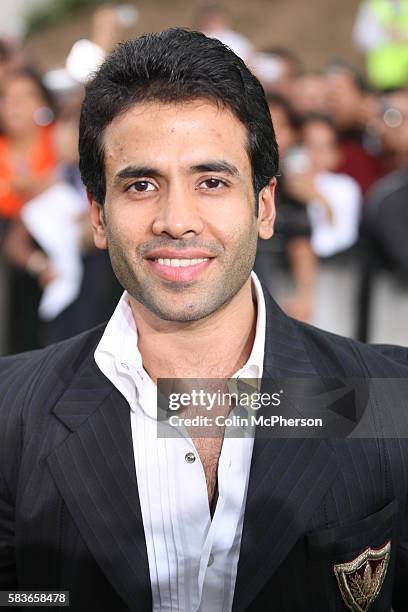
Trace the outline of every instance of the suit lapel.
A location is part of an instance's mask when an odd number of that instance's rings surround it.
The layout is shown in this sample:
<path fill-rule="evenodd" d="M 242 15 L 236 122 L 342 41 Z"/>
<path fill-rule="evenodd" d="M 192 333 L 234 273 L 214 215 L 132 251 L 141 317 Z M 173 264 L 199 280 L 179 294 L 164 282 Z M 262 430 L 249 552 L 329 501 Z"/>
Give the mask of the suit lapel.
<path fill-rule="evenodd" d="M 321 501 L 337 473 L 338 467 L 337 461 L 331 448 L 325 440 L 312 439 L 278 438 L 269 439 L 258 436 L 256 431 L 251 467 L 233 606 L 233 612 L 244 611 L 287 556 L 297 541 L 304 533 L 314 510 Z M 316 377 L 317 373 L 309 358 L 298 331 L 297 324 L 282 312 L 265 290 L 267 319 L 264 365 L 264 378 Z"/>
<path fill-rule="evenodd" d="M 135 470 L 130 421 L 129 407 L 125 399 L 102 374 L 94 361 L 93 356 L 87 366 L 79 368 L 81 372 L 74 379 L 54 408 L 55 415 L 72 431 L 63 444 L 57 447 L 48 457 L 48 465 L 58 488 L 86 544 L 105 575 L 130 609 L 139 612 L 149 612 L 152 607 L 151 590 L 146 547 Z"/>

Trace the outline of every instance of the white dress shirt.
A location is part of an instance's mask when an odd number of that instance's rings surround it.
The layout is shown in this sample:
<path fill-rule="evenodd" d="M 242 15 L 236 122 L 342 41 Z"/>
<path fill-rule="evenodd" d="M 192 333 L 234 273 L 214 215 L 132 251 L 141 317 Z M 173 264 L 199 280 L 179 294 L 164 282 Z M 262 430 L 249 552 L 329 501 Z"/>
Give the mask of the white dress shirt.
<path fill-rule="evenodd" d="M 137 345 L 138 339 L 136 326 L 125 291 L 107 326 L 95 352 L 95 361 L 102 372 L 129 402 L 137 481 L 147 550 L 154 611 L 195 612 L 229 612 L 232 607 L 254 437 L 229 437 L 227 427 L 218 464 L 218 498 L 214 515 L 211 519 L 204 469 L 193 442 L 190 437 L 157 437 L 157 388 L 143 367 L 142 358 Z M 266 321 L 264 296 L 257 276 L 252 272 L 252 281 L 257 303 L 257 320 L 254 344 L 248 361 L 233 377 L 262 378 Z"/>

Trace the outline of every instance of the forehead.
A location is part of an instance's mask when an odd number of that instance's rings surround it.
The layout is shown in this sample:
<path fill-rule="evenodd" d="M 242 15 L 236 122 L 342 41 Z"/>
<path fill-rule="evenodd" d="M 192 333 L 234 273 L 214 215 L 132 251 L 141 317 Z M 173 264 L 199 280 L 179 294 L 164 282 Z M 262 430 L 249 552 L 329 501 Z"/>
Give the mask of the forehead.
<path fill-rule="evenodd" d="M 306 124 L 302 130 L 303 136 L 305 140 L 313 139 L 313 140 L 317 139 L 335 141 L 337 140 L 335 130 L 331 126 L 326 123 L 322 121 L 314 121 Z"/>
<path fill-rule="evenodd" d="M 31 94 L 32 93 L 40 94 L 40 93 L 36 83 L 28 76 L 24 75 L 16 75 L 9 78 L 5 83 L 3 87 L 3 92 L 5 95 L 10 94 L 17 94 L 24 93 L 29 90 Z"/>
<path fill-rule="evenodd" d="M 246 128 L 230 110 L 208 100 L 196 100 L 191 102 L 175 103 L 162 103 L 157 101 L 137 104 L 116 117 L 106 128 L 103 140 L 105 155 L 106 170 L 116 170 L 117 166 L 138 162 L 149 165 L 154 163 L 154 167 L 181 165 L 189 166 L 210 158 L 219 157 L 245 169 L 251 168 L 248 153 L 248 138 Z"/>
<path fill-rule="evenodd" d="M 326 82 L 331 86 L 337 89 L 342 93 L 348 92 L 357 95 L 361 95 L 361 92 L 357 84 L 352 75 L 346 72 L 339 71 L 341 72 L 337 72 L 329 73 L 326 77 Z"/>

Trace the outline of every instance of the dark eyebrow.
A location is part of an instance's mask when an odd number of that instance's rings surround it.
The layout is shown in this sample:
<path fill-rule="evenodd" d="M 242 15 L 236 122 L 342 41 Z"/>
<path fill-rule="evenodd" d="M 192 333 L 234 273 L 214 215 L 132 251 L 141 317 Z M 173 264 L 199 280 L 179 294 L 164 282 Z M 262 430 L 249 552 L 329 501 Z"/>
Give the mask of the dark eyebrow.
<path fill-rule="evenodd" d="M 135 166 L 131 165 L 124 168 L 117 173 L 114 180 L 115 183 L 119 183 L 122 179 L 123 180 L 131 178 L 152 177 L 162 177 L 161 173 L 156 169 L 152 167 L 144 166 Z"/>
<path fill-rule="evenodd" d="M 159 178 L 163 176 L 161 172 L 157 169 L 149 166 L 138 166 L 130 165 L 120 170 L 116 175 L 114 180 L 115 184 L 119 183 L 121 180 L 142 178 L 143 177 L 148 177 Z M 223 160 L 219 161 L 210 161 L 192 166 L 188 169 L 191 174 L 205 172 L 224 173 L 233 176 L 239 176 L 240 174 L 238 169 L 232 164 Z"/>
<path fill-rule="evenodd" d="M 192 173 L 207 172 L 223 173 L 227 174 L 231 176 L 239 176 L 240 174 L 238 168 L 232 164 L 228 162 L 224 161 L 210 161 L 205 163 L 199 164 L 191 167 L 190 170 Z"/>

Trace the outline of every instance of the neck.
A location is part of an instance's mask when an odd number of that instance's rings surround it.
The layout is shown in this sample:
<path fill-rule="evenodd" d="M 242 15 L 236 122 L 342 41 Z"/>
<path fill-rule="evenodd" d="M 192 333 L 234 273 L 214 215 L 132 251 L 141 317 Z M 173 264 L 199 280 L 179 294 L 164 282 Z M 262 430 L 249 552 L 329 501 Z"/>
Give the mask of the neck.
<path fill-rule="evenodd" d="M 246 363 L 251 352 L 255 336 L 256 320 L 256 305 L 252 297 L 251 278 L 245 284 L 229 303 L 211 315 L 201 320 L 190 322 L 165 321 L 160 319 L 131 297 L 129 299 L 138 332 L 138 347 L 142 356 L 144 366 L 152 378 L 204 378 L 219 377 L 228 378 Z"/>
<path fill-rule="evenodd" d="M 29 127 L 22 130 L 17 130 L 9 133 L 9 137 L 13 147 L 17 150 L 26 150 L 31 148 L 37 137 L 39 128 L 34 124 Z"/>

